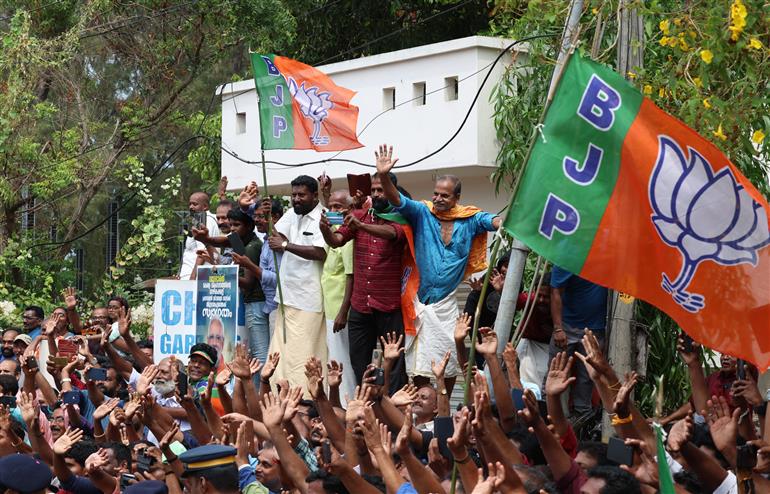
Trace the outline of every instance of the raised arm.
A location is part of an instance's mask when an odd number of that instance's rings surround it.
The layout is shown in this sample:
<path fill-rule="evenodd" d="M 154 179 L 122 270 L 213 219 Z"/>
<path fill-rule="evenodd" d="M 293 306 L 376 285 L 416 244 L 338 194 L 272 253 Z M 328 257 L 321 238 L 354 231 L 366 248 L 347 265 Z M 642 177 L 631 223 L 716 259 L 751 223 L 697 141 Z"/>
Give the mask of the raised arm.
<path fill-rule="evenodd" d="M 396 163 L 399 159 L 392 159 L 393 147 L 384 144 L 379 146 L 379 151 L 375 151 L 376 164 L 377 170 L 383 189 L 385 196 L 391 204 L 397 207 L 401 205 L 400 194 L 391 180 L 389 174 Z"/>
<path fill-rule="evenodd" d="M 82 325 L 77 310 L 77 296 L 75 288 L 69 287 L 63 290 L 62 294 L 66 309 L 67 319 L 72 328 L 74 333 L 79 334 L 82 332 Z"/>
<path fill-rule="evenodd" d="M 280 457 L 283 470 L 292 482 L 295 488 L 303 494 L 307 494 L 307 484 L 305 479 L 310 471 L 304 461 L 299 457 L 290 444 L 281 426 L 287 403 L 286 401 L 282 401 L 271 392 L 264 397 L 262 403 L 262 415 L 264 423 L 269 432 L 279 457 Z"/>
<path fill-rule="evenodd" d="M 482 339 L 476 343 L 476 351 L 480 353 L 484 358 L 491 377 L 494 392 L 498 409 L 498 415 L 500 418 L 500 423 L 504 430 L 510 431 L 516 423 L 516 413 L 508 384 L 506 381 L 497 355 L 498 341 L 496 333 L 490 328 L 480 328 L 479 331 L 482 337 Z"/>

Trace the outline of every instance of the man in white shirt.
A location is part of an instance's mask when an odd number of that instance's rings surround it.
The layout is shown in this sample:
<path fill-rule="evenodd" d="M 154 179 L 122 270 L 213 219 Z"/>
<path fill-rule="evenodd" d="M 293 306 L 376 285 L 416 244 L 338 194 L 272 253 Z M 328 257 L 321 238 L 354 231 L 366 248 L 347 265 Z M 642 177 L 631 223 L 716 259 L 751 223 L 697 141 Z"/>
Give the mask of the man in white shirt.
<path fill-rule="evenodd" d="M 188 208 L 191 213 L 206 213 L 206 226 L 210 236 L 215 237 L 220 235 L 216 216 L 209 212 L 210 202 L 209 195 L 201 191 L 192 193 L 188 202 Z M 191 237 L 186 237 L 185 243 L 179 275 L 180 280 L 189 280 L 196 265 L 197 251 L 206 249 L 205 245 Z M 198 225 L 189 225 L 190 229 Z"/>
<path fill-rule="evenodd" d="M 273 382 L 286 378 L 292 385 L 304 385 L 306 381 L 304 370 L 305 363 L 310 356 L 318 357 L 324 366 L 327 358 L 326 333 L 321 282 L 323 264 L 326 258 L 325 243 L 319 225 L 323 208 L 318 199 L 318 182 L 310 176 L 302 175 L 292 181 L 292 206 L 275 225 L 273 233 L 268 239 L 270 249 L 283 254 L 280 263 L 279 275 L 283 306 L 278 292 L 275 299 L 280 304 L 276 310 L 277 320 L 274 334 L 271 340 L 270 352 L 280 352 L 281 358 L 273 377 Z"/>

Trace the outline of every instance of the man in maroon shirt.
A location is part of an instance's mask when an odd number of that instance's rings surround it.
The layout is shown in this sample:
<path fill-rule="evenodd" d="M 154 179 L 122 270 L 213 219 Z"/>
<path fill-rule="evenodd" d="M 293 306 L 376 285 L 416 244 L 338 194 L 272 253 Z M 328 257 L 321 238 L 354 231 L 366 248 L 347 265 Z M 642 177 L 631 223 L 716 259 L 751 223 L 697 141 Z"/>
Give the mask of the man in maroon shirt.
<path fill-rule="evenodd" d="M 336 231 L 331 230 L 328 220 L 323 216 L 319 226 L 327 244 L 334 248 L 339 247 L 351 240 L 355 240 L 354 249 L 353 289 L 348 323 L 350 358 L 357 384 L 360 383 L 379 338 L 391 332 L 403 335 L 403 323 L 400 304 L 401 288 L 402 258 L 406 244 L 406 238 L 402 225 L 386 219 L 391 212 L 379 178 L 375 173 L 372 179 L 370 209 L 353 209 L 345 219 L 345 223 Z M 390 387 L 392 391 L 400 389 L 406 381 L 403 353 L 391 370 Z"/>

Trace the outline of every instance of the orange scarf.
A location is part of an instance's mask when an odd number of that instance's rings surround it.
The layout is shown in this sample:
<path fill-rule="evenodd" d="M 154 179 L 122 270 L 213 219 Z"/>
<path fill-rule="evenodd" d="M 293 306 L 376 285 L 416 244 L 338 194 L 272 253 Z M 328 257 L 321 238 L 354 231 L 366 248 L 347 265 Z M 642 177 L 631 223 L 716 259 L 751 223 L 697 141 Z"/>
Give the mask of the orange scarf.
<path fill-rule="evenodd" d="M 466 278 L 472 274 L 488 268 L 486 256 L 487 244 L 487 233 L 484 232 L 477 235 L 473 238 L 465 271 L 463 277 Z M 456 205 L 448 211 L 443 212 L 435 211 L 432 201 L 423 201 L 435 217 L 442 221 L 452 221 L 458 219 L 469 218 L 482 211 L 482 210 L 474 206 L 468 206 Z"/>

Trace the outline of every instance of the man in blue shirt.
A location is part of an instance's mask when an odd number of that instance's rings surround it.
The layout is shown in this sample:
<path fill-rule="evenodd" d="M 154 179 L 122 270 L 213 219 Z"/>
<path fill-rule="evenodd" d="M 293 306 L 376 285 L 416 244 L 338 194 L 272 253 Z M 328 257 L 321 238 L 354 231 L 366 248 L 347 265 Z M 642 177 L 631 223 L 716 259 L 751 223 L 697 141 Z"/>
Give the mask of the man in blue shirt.
<path fill-rule="evenodd" d="M 455 352 L 453 332 L 458 313 L 455 291 L 458 286 L 470 273 L 486 268 L 486 233 L 497 230 L 501 223 L 501 218 L 473 207 L 459 205 L 461 186 L 459 178 L 452 175 L 439 176 L 434 186 L 432 202 L 420 202 L 409 199 L 399 192 L 391 181 L 389 174 L 397 160 L 392 160 L 392 147 L 380 146 L 379 152 L 375 152 L 377 159 L 377 170 L 386 197 L 396 211 L 406 218 L 413 230 L 416 265 L 419 271 L 420 281 L 415 307 L 417 315 L 416 328 L 418 334 L 406 338 L 406 360 L 407 372 L 419 384 L 428 382 L 432 376 L 431 363 L 441 361 L 447 350 Z M 455 355 L 450 360 L 445 371 L 445 387 L 450 393 L 457 375 L 461 372 Z"/>
<path fill-rule="evenodd" d="M 591 329 L 601 345 L 603 343 L 606 324 L 608 290 L 569 272 L 555 265 L 551 273 L 551 312 L 554 329 L 549 348 L 549 356 L 551 360 L 558 352 L 565 351 L 572 356 L 576 351 L 585 354 L 582 341 L 585 329 Z M 583 364 L 575 358 L 576 376 L 577 378 L 572 389 L 573 415 L 581 416 L 592 410 L 591 401 L 593 385 Z"/>

